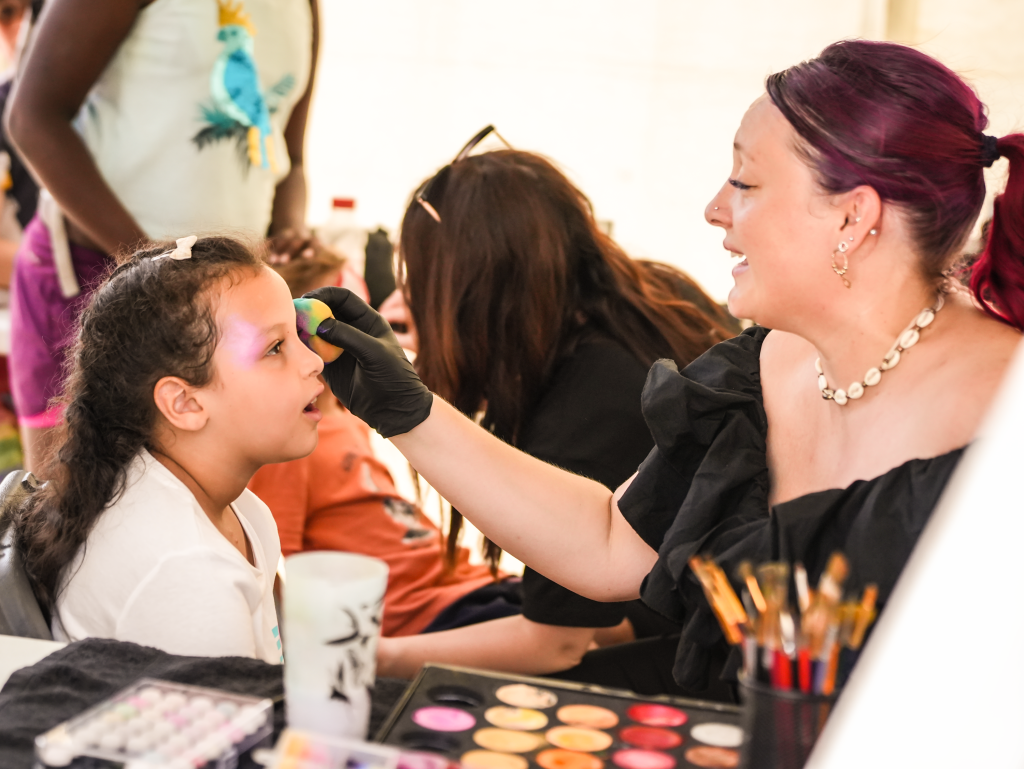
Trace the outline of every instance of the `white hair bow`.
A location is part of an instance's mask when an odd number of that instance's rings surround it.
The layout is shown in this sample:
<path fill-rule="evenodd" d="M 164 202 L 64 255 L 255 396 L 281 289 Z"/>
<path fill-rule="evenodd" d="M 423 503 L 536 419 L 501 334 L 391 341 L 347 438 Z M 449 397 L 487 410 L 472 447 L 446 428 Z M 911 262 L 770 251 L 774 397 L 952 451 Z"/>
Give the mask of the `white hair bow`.
<path fill-rule="evenodd" d="M 174 260 L 179 260 L 190 259 L 192 255 L 191 251 L 192 247 L 197 241 L 197 236 L 191 235 L 176 240 L 176 248 L 152 258 L 153 261 L 168 257 Z"/>

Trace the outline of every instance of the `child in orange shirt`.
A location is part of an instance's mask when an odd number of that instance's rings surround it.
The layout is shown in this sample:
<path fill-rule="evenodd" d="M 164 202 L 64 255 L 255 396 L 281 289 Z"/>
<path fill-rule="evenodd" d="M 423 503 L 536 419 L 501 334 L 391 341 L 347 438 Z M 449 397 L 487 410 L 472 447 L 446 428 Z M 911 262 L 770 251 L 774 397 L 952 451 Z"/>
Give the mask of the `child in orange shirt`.
<path fill-rule="evenodd" d="M 327 389 L 316 401 L 323 417 L 319 425 L 319 443 L 313 453 L 304 458 L 261 468 L 248 485 L 270 508 L 278 525 L 283 555 L 310 550 L 335 550 L 361 553 L 383 559 L 391 568 L 385 599 L 382 633 L 386 636 L 411 635 L 429 629 L 441 629 L 518 613 L 517 585 L 497 582 L 487 566 L 469 564 L 467 549 L 459 548 L 453 564 L 445 564 L 443 540 L 437 528 L 418 508 L 401 498 L 387 469 L 372 453 L 368 426 L 341 406 Z M 275 266 L 296 298 L 312 288 L 341 281 L 343 261 L 323 249 L 311 257 Z"/>

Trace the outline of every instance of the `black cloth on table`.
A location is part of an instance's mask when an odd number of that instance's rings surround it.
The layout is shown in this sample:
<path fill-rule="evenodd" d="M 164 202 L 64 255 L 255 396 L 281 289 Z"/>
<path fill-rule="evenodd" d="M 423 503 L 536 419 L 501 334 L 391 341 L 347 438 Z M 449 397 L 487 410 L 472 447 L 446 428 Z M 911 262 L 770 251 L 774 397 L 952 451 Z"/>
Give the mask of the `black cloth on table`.
<path fill-rule="evenodd" d="M 546 389 L 524 420 L 516 446 L 525 453 L 579 475 L 594 479 L 613 491 L 629 478 L 652 449 L 654 443 L 640 408 L 640 400 L 648 370 L 634 355 L 610 337 L 594 331 L 588 333 L 556 368 Z M 633 602 L 606 603 L 584 598 L 526 567 L 523 577 L 523 616 L 540 624 L 571 627 L 613 627 L 622 621 Z"/>
<path fill-rule="evenodd" d="M 143 677 L 212 688 L 274 700 L 274 740 L 284 727 L 283 667 L 254 659 L 238 657 L 189 657 L 172 655 L 156 649 L 108 639 L 84 639 L 55 652 L 34 665 L 15 672 L 0 691 L 0 766 L 4 769 L 30 769 L 34 762 L 34 737 L 109 697 Z M 378 677 L 372 698 L 369 735 L 374 735 L 407 686 L 409 682 Z M 244 758 L 239 766 L 256 768 L 256 764 Z"/>
<path fill-rule="evenodd" d="M 854 592 L 873 582 L 879 586 L 879 607 L 883 606 L 963 452 L 962 448 L 936 457 L 911 460 L 873 479 L 855 482 L 848 487 L 809 494 L 768 509 L 769 476 L 766 453 L 767 422 L 760 385 L 760 349 L 769 329 L 756 327 L 711 349 L 679 373 L 671 362 L 658 361 L 650 371 L 643 395 L 643 411 L 656 444 L 618 506 L 638 534 L 658 553 L 658 560 L 642 584 L 641 597 L 650 607 L 683 626 L 672 674 L 683 687 L 703 689 L 711 659 L 721 654 L 724 643 L 721 630 L 687 561 L 695 554 L 711 554 L 730 577 L 743 559 L 758 562 L 770 560 L 802 561 L 815 583 L 833 551 L 842 550 L 851 562 L 847 588 Z"/>

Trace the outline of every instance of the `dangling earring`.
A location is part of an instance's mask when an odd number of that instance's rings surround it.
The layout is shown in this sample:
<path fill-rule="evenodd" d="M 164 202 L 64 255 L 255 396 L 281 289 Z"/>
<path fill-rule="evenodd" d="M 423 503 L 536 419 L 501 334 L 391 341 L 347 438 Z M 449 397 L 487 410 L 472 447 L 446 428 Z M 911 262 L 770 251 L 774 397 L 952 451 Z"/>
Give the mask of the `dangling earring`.
<path fill-rule="evenodd" d="M 834 272 L 841 277 L 843 283 L 847 288 L 851 287 L 850 281 L 845 277 L 848 270 L 848 258 L 846 254 L 848 247 L 846 242 L 840 242 L 834 252 L 833 250 L 831 265 Z M 843 266 L 840 268 L 836 263 L 836 253 L 842 254 L 843 260 Z"/>

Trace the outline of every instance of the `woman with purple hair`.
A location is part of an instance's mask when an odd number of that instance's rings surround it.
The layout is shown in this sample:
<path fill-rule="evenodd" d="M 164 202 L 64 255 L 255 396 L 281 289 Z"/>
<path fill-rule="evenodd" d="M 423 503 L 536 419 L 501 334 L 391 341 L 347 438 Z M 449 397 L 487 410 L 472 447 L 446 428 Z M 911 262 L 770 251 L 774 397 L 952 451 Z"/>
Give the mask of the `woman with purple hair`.
<path fill-rule="evenodd" d="M 819 57 L 767 78 L 767 92 L 750 107 L 736 134 L 731 175 L 706 208 L 706 219 L 725 231 L 724 248 L 738 258 L 728 309 L 759 324 L 738 337 L 717 345 L 680 372 L 671 361 L 660 361 L 650 370 L 642 404 L 657 447 L 614 496 L 598 484 L 539 462 L 499 442 L 422 386 L 387 326 L 372 310 L 338 288 L 318 291 L 341 322 L 325 321 L 318 333 L 348 352 L 324 371 L 337 397 L 401 449 L 420 473 L 497 544 L 567 588 L 597 600 L 641 599 L 684 626 L 673 674 L 680 683 L 698 690 L 722 636 L 687 562 L 697 553 L 710 554 L 731 575 L 741 560 L 801 560 L 815 581 L 835 549 L 849 555 L 851 590 L 875 582 L 883 605 L 964 450 L 970 444 L 1016 349 L 1024 321 L 1024 135 L 986 136 L 984 107 L 970 87 L 942 64 L 915 50 L 891 43 L 851 41 L 830 45 Z M 972 273 L 969 293 L 949 275 L 979 215 L 985 195 L 983 170 L 1001 157 L 1010 161 L 1008 187 L 997 200 L 988 242 Z M 433 203 L 444 217 L 444 200 Z"/>

